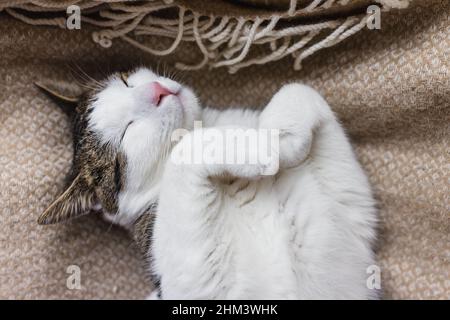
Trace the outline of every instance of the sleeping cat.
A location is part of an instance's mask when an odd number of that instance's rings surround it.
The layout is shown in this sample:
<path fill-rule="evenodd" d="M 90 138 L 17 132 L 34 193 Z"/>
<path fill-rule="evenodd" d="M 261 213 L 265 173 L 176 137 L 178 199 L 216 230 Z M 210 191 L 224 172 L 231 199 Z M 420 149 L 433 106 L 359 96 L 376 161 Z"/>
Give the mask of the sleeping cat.
<path fill-rule="evenodd" d="M 366 269 L 375 262 L 371 246 L 375 238 L 376 210 L 367 179 L 356 159 L 343 130 L 324 99 L 311 88 L 298 84 L 289 84 L 282 87 L 262 111 L 237 109 L 219 110 L 201 107 L 194 93 L 188 88 L 170 79 L 159 76 L 148 69 L 141 68 L 127 74 L 117 73 L 105 80 L 94 90 L 70 97 L 48 88 L 40 86 L 62 102 L 75 105 L 72 114 L 74 126 L 74 157 L 71 183 L 67 189 L 39 218 L 39 224 L 56 223 L 100 209 L 107 220 L 132 230 L 148 261 L 148 266 L 158 283 L 157 296 L 166 299 L 361 299 L 376 298 L 376 293 L 366 286 Z M 267 175 L 268 163 L 193 163 L 172 161 L 171 156 L 192 145 L 195 134 L 201 131 L 204 135 L 213 130 L 222 132 L 234 128 L 270 129 L 279 131 L 276 171 Z M 172 133 L 181 128 L 189 133 L 174 141 Z M 193 130 L 194 121 L 202 121 L 202 128 Z M 230 146 L 218 143 L 214 148 L 227 150 Z M 207 148 L 208 141 L 196 141 Z M 238 152 L 249 151 L 237 148 Z"/>

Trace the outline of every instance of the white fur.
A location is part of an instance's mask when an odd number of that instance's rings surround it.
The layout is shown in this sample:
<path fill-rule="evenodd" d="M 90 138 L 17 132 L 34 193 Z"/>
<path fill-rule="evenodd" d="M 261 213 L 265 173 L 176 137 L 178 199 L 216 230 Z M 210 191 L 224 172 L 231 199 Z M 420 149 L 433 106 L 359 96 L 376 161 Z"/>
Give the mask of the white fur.
<path fill-rule="evenodd" d="M 172 147 L 171 138 L 172 131 L 179 128 L 191 129 L 194 121 L 200 118 L 201 112 L 196 97 L 189 88 L 183 87 L 170 79 L 158 76 L 148 69 L 141 68 L 131 74 L 128 78 L 128 87 L 118 78 L 110 78 L 105 88 L 95 97 L 91 106 L 92 110 L 90 115 L 89 126 L 98 136 L 101 142 L 117 148 L 125 154 L 127 162 L 126 182 L 123 190 L 119 195 L 119 212 L 113 216 L 105 217 L 110 221 L 128 228 L 144 210 L 157 200 L 159 193 L 159 186 L 165 162 Z M 166 88 L 178 93 L 177 97 L 173 96 L 165 97 L 159 106 L 152 105 L 151 82 L 158 81 Z"/>
<path fill-rule="evenodd" d="M 129 162 L 126 189 L 120 196 L 120 220 L 125 224 L 135 219 L 147 204 L 158 200 L 158 210 L 154 227 L 152 248 L 153 270 L 161 279 L 161 294 L 164 299 L 360 299 L 376 298 L 376 293 L 366 287 L 366 270 L 374 261 L 371 244 L 375 238 L 376 211 L 367 178 L 358 163 L 344 132 L 325 101 L 313 89 L 297 84 L 283 86 L 262 112 L 237 109 L 224 111 L 204 109 L 201 115 L 195 97 L 186 88 L 186 99 L 179 98 L 184 108 L 181 114 L 174 111 L 175 99 L 167 108 L 167 112 L 143 114 L 135 120 L 143 123 L 128 130 L 121 144 Z M 189 122 L 201 117 L 206 130 L 230 125 L 280 130 L 280 170 L 275 176 L 261 176 L 263 169 L 256 165 L 177 165 L 167 159 L 170 152 L 174 152 L 163 130 L 173 131 L 178 126 L 191 129 Z M 122 111 L 120 118 L 95 108 L 92 117 L 92 125 L 102 137 L 110 142 L 117 139 L 116 129 L 123 119 L 135 116 L 140 104 L 136 102 L 132 114 Z M 230 185 L 209 179 L 226 172 L 238 178 Z M 135 85 L 152 80 L 147 71 L 141 71 Z M 116 95 L 113 101 L 134 101 L 138 101 L 125 95 Z M 173 148 L 183 148 L 191 133 Z M 98 104 L 107 99 L 99 95 Z"/>

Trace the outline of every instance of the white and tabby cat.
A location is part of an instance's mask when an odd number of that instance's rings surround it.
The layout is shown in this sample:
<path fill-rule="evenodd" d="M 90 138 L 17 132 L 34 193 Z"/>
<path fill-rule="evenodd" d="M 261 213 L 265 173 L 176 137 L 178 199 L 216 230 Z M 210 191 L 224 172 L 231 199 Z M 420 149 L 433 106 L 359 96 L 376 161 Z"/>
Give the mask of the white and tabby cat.
<path fill-rule="evenodd" d="M 325 101 L 311 88 L 298 84 L 284 85 L 262 111 L 234 109 L 223 111 L 200 107 L 193 92 L 175 81 L 159 76 L 147 69 L 141 68 L 126 75 L 116 74 L 105 80 L 97 91 L 70 98 L 51 92 L 67 102 L 77 103 L 74 114 L 74 162 L 72 179 L 69 187 L 39 218 L 41 224 L 58 222 L 102 208 L 108 220 L 132 229 L 147 256 L 152 273 L 158 281 L 160 297 L 170 299 L 359 299 L 377 298 L 376 293 L 366 287 L 366 269 L 375 262 L 371 246 L 375 238 L 376 211 L 367 178 L 358 163 L 343 130 Z M 264 175 L 265 166 L 257 164 L 176 164 L 170 160 L 170 154 L 192 140 L 194 120 L 202 120 L 204 131 L 229 127 L 278 129 L 280 133 L 279 152 L 279 169 L 275 175 Z M 173 130 L 184 128 L 192 131 L 176 144 L 171 141 Z"/>

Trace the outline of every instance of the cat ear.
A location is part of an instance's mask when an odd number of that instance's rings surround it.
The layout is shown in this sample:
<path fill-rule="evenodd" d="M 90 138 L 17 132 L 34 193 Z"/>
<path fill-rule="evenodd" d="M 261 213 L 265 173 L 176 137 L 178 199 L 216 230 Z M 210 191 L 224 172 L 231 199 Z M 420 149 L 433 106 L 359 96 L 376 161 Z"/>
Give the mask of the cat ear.
<path fill-rule="evenodd" d="M 81 176 L 78 175 L 64 193 L 57 198 L 41 215 L 38 219 L 38 224 L 44 225 L 62 222 L 88 213 L 94 207 L 94 193 L 90 191 L 86 184 L 82 180 Z"/>
<path fill-rule="evenodd" d="M 53 83 L 47 82 L 35 82 L 35 85 L 54 101 L 67 115 L 72 116 L 76 111 L 76 107 L 81 99 L 82 91 L 80 87 L 74 84 L 70 84 L 62 82 L 57 82 Z"/>

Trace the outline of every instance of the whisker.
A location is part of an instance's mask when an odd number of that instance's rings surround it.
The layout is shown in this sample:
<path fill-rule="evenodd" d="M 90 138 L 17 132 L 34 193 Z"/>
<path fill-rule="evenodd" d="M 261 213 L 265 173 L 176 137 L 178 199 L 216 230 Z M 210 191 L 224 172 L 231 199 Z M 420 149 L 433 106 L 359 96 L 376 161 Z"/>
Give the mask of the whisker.
<path fill-rule="evenodd" d="M 99 87 L 97 88 L 102 88 L 103 86 L 103 84 L 102 83 L 91 76 L 77 64 L 76 63 L 74 64 L 80 73 L 78 75 L 84 77 L 84 79 L 87 83 L 91 83 L 93 85 Z"/>

